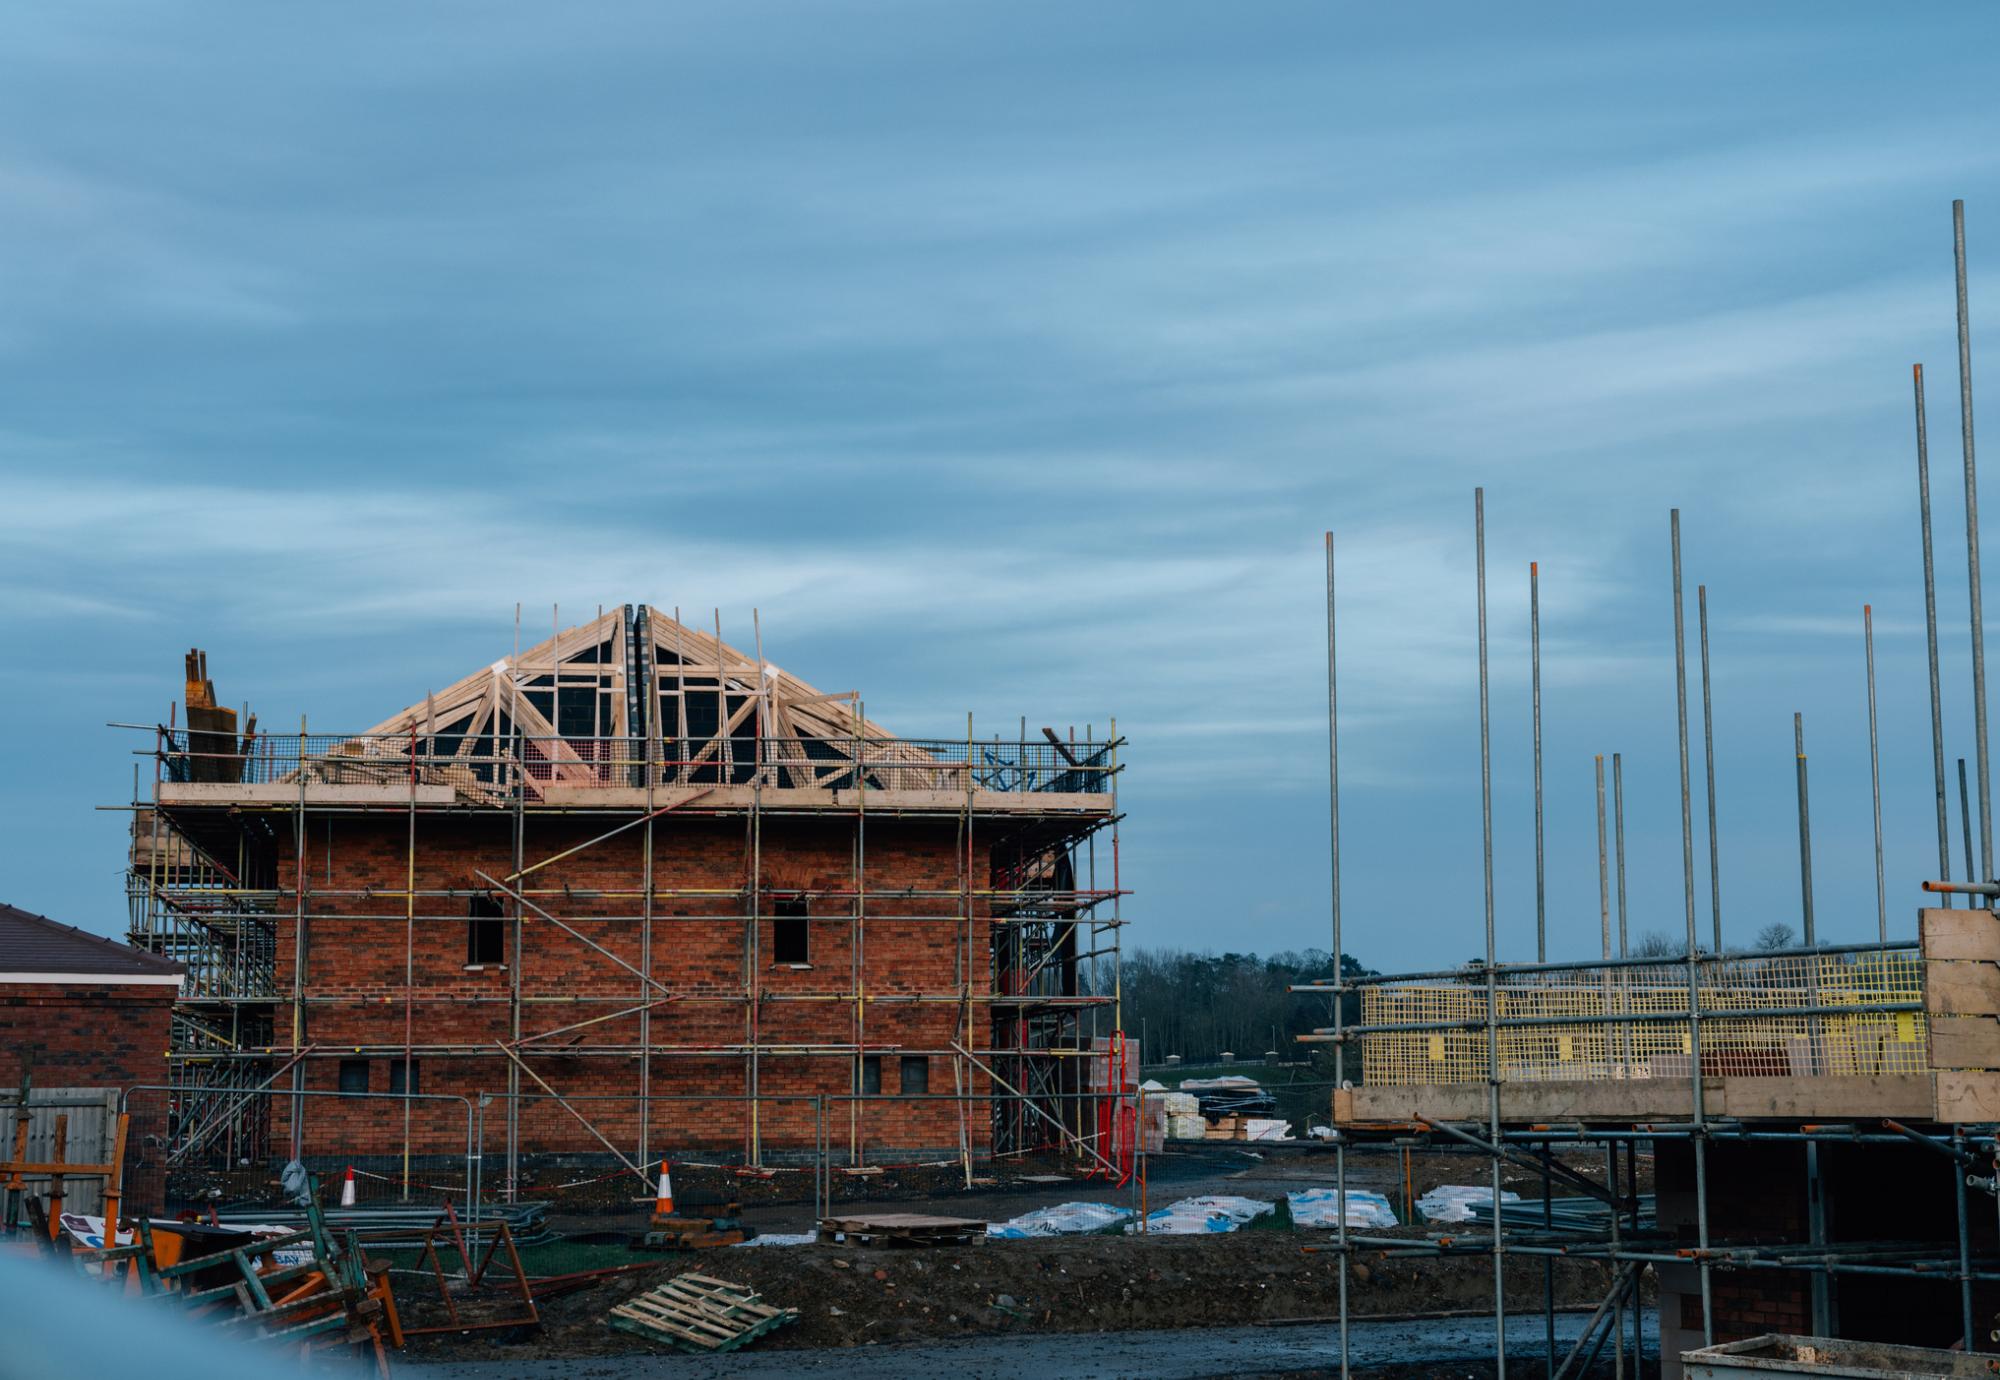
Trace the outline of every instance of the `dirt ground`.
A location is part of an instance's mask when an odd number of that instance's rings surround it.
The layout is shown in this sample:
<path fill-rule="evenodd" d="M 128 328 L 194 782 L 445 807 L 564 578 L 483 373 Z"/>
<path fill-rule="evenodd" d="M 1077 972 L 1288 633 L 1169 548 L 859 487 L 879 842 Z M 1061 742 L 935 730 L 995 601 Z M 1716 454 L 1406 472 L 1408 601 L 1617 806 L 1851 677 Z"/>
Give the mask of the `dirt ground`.
<path fill-rule="evenodd" d="M 754 1288 L 769 1302 L 800 1309 L 800 1320 L 758 1343 L 759 1349 L 840 1347 L 981 1335 L 1234 1325 L 1333 1317 L 1338 1311 L 1338 1260 L 1330 1253 L 1309 1253 L 1327 1234 L 1247 1230 L 1227 1235 L 1086 1237 L 984 1242 L 967 1247 L 862 1250 L 824 1245 L 713 1251 L 546 1302 L 540 1334 L 523 1337 L 508 1350 L 522 1357 L 613 1354 L 646 1349 L 646 1342 L 604 1326 L 604 1314 L 620 1300 L 687 1269 Z M 1356 1317 L 1490 1311 L 1492 1268 L 1486 1259 L 1408 1259 L 1357 1261 L 1350 1272 L 1350 1308 Z M 1561 1262 L 1557 1271 L 1558 1301 L 1579 1304 L 1600 1297 L 1609 1275 L 1596 1263 Z M 1541 1309 L 1541 1263 L 1521 1258 L 1509 1264 L 1509 1309 Z M 432 1322 L 437 1308 L 412 1299 L 403 1306 L 412 1321 Z M 437 1338 L 420 1350 L 440 1360 L 466 1344 Z"/>
<path fill-rule="evenodd" d="M 756 1343 L 756 1349 L 834 1348 L 979 1337 L 1267 1324 L 1331 1318 L 1338 1312 L 1338 1261 L 1325 1247 L 1332 1232 L 1263 1227 L 1228 1234 L 1068 1237 L 903 1250 L 824 1245 L 723 1249 L 664 1259 L 659 1266 L 545 1301 L 540 1332 L 423 1339 L 412 1347 L 411 1360 L 449 1361 L 511 1357 L 607 1356 L 647 1350 L 647 1342 L 604 1326 L 604 1315 L 618 1301 L 688 1269 L 747 1285 L 775 1304 L 799 1309 L 799 1321 Z M 1199 1192 L 1273 1199 L 1292 1189 L 1332 1184 L 1333 1157 L 1318 1146 L 1258 1150 L 1207 1146 L 1149 1159 L 1146 1199 L 1151 1208 Z M 1355 1318 L 1491 1313 L 1492 1267 L 1488 1258 L 1383 1257 L 1377 1253 L 1350 1266 L 1350 1310 Z M 999 1220 L 1053 1202 L 1092 1200 L 1137 1207 L 1133 1191 L 1075 1177 L 1044 1184 L 1007 1171 L 968 1192 L 928 1178 L 883 1184 L 895 1209 Z M 1408 1187 L 1417 1196 L 1439 1183 L 1486 1183 L 1489 1160 L 1445 1149 L 1411 1156 Z M 643 1229 L 644 1210 L 623 1190 L 594 1205 L 568 1204 L 552 1219 L 585 1230 Z M 1400 1153 L 1354 1153 L 1349 1156 L 1349 1186 L 1386 1192 L 1401 1208 L 1405 1171 Z M 1608 1271 L 1595 1262 L 1562 1261 L 1555 1271 L 1558 1306 L 1592 1306 L 1608 1286 Z M 1507 1277 L 1509 1310 L 1541 1311 L 1544 1269 L 1540 1259 L 1511 1260 Z M 767 1202 L 745 1208 L 745 1218 L 764 1233 L 811 1230 L 811 1205 Z M 408 1322 L 444 1322 L 432 1290 L 414 1279 L 398 1290 Z M 1509 1169 L 1504 1186 L 1526 1198 L 1540 1194 L 1539 1177 Z M 1394 1234 L 1422 1237 L 1427 1229 L 1405 1225 Z"/>
<path fill-rule="evenodd" d="M 927 1166 L 862 1176 L 834 1174 L 834 1203 L 843 1212 L 874 1207 L 1003 1220 L 1048 1204 L 1069 1201 L 1102 1201 L 1135 1208 L 1157 1208 L 1183 1196 L 1227 1194 L 1267 1198 L 1313 1186 L 1332 1187 L 1335 1169 L 1332 1147 L 1300 1143 L 1251 1148 L 1240 1143 L 1192 1143 L 1146 1158 L 1147 1182 L 1119 1189 L 1059 1163 L 982 1166 L 967 1190 L 960 1168 Z M 734 1201 L 743 1204 L 743 1219 L 761 1233 L 800 1233 L 814 1228 L 810 1176 L 789 1174 L 761 1177 L 726 1168 L 686 1167 L 673 1171 L 677 1200 L 689 1206 Z M 552 1194 L 551 1220 L 560 1228 L 574 1231 L 641 1230 L 652 1203 L 625 1177 Z M 1454 1147 L 1435 1147 L 1410 1154 L 1408 1190 L 1413 1199 L 1442 1184 L 1488 1184 L 1491 1164 L 1484 1155 Z M 1349 1150 L 1349 1187 L 1385 1193 L 1404 1217 L 1404 1161 L 1401 1152 L 1373 1146 Z M 1542 1179 L 1528 1170 L 1503 1165 L 1502 1187 L 1529 1199 L 1541 1196 Z M 1604 1182 L 1602 1155 L 1571 1161 L 1587 1178 Z M 1652 1192 L 1652 1157 L 1641 1156 L 1639 1192 Z M 538 1196 L 531 1184 L 522 1196 Z"/>

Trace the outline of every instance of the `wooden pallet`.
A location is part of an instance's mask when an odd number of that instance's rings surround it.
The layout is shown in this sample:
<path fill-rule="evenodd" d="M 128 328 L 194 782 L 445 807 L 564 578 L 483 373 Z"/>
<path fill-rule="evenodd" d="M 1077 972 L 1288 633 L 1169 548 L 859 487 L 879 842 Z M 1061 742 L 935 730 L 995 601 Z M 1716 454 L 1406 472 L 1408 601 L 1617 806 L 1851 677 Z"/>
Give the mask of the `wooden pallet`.
<path fill-rule="evenodd" d="M 662 1251 L 682 1251 L 703 1250 L 738 1244 L 748 1239 L 746 1231 L 737 1225 L 723 1226 L 724 1221 L 733 1223 L 735 1219 L 699 1219 L 654 1217 L 650 1229 L 634 1249 Z"/>
<path fill-rule="evenodd" d="M 821 1219 L 818 1239 L 823 1243 L 841 1243 L 871 1246 L 925 1246 L 973 1244 L 986 1238 L 986 1221 L 919 1214 L 896 1213 Z"/>
<path fill-rule="evenodd" d="M 688 1351 L 711 1353 L 733 1351 L 799 1317 L 797 1310 L 772 1307 L 748 1287 L 689 1272 L 615 1307 L 605 1319 L 610 1327 Z"/>

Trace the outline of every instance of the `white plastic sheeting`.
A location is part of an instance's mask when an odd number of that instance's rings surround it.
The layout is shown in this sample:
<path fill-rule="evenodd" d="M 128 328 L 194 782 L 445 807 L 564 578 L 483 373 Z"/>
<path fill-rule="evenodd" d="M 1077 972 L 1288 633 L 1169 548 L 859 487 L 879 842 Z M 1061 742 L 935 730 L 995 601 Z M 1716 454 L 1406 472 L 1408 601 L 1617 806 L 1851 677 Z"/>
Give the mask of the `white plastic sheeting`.
<path fill-rule="evenodd" d="M 1417 1200 L 1417 1210 L 1427 1222 L 1459 1223 L 1473 1220 L 1468 1204 L 1472 1203 L 1491 1204 L 1493 1194 L 1489 1186 L 1443 1185 L 1432 1189 Z M 1502 1190 L 1501 1199 L 1503 1203 L 1520 1202 L 1519 1194 Z"/>
<path fill-rule="evenodd" d="M 776 1233 L 763 1234 L 741 1242 L 731 1244 L 736 1247 L 793 1246 L 813 1244 L 817 1239 L 816 1233 L 801 1233 L 795 1234 Z"/>
<path fill-rule="evenodd" d="M 1145 1224 L 1146 1233 L 1184 1234 L 1233 1232 L 1255 1217 L 1275 1212 L 1275 1202 L 1223 1195 L 1184 1198 L 1149 1214 Z M 1136 1225 L 1126 1227 L 1127 1232 L 1135 1231 Z"/>
<path fill-rule="evenodd" d="M 1018 1239 L 1092 1233 L 1129 1221 L 1136 1215 L 1132 1209 L 1102 1203 L 1072 1202 L 1037 1209 L 1009 1220 L 987 1225 L 987 1235 L 994 1238 Z"/>
<path fill-rule="evenodd" d="M 1318 1188 L 1287 1194 L 1287 1201 L 1295 1226 L 1333 1228 L 1339 1225 L 1341 1210 L 1341 1195 L 1335 1188 Z M 1348 1227 L 1393 1227 L 1400 1224 L 1386 1195 L 1366 1190 L 1350 1189 L 1346 1193 L 1345 1214 Z"/>

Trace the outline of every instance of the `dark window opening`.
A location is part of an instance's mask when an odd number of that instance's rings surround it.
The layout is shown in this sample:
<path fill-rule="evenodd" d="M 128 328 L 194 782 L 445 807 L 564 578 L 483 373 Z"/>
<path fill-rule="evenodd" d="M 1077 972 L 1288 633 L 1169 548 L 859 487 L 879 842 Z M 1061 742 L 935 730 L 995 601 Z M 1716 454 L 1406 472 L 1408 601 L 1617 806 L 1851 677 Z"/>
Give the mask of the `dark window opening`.
<path fill-rule="evenodd" d="M 506 919 L 501 904 L 487 896 L 472 897 L 469 903 L 467 966 L 504 965 L 506 961 Z"/>
<path fill-rule="evenodd" d="M 903 1056 L 900 1062 L 900 1092 L 904 1094 L 927 1094 L 929 1090 L 928 1082 L 929 1060 L 927 1056 Z"/>
<path fill-rule="evenodd" d="M 338 1068 L 338 1090 L 342 1093 L 365 1093 L 369 1091 L 369 1061 L 365 1059 L 341 1059 Z"/>
<path fill-rule="evenodd" d="M 772 962 L 778 964 L 808 964 L 810 960 L 810 940 L 807 904 L 803 898 L 778 900 L 773 905 L 773 947 Z"/>
<path fill-rule="evenodd" d="M 597 714 L 599 690 L 591 686 L 563 685 L 556 693 L 556 714 L 553 722 L 558 734 L 566 739 L 586 739 L 598 736 L 609 736 L 611 730 L 593 716 Z"/>
<path fill-rule="evenodd" d="M 390 1094 L 395 1095 L 405 1094 L 416 1095 L 421 1094 L 421 1066 L 419 1061 L 397 1058 L 390 1060 Z"/>
<path fill-rule="evenodd" d="M 431 758 L 451 758 L 458 752 L 473 721 L 472 717 L 464 717 L 440 729 L 431 737 L 428 750 Z"/>
<path fill-rule="evenodd" d="M 879 1096 L 881 1092 L 881 1056 L 864 1056 L 862 1060 L 860 1093 L 865 1096 Z"/>
<path fill-rule="evenodd" d="M 687 720 L 687 736 L 700 743 L 715 737 L 719 719 L 719 708 L 713 684 L 703 687 L 690 684 L 684 690 L 685 716 Z"/>

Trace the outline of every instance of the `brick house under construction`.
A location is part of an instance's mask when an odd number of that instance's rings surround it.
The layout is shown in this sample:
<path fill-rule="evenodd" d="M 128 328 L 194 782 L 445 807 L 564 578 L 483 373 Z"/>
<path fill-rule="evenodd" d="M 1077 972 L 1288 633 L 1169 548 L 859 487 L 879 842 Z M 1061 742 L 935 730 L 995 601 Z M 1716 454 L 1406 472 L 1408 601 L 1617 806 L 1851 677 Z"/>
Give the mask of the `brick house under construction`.
<path fill-rule="evenodd" d="M 488 1174 L 527 1155 L 608 1152 L 629 1162 L 693 1150 L 755 1162 L 828 1144 L 836 1154 L 946 1153 L 971 1159 L 1095 1134 L 1090 1051 L 1114 1042 L 1118 919 L 1116 741 L 1047 731 L 1036 741 L 898 738 L 865 718 L 856 693 L 824 694 L 771 664 L 643 605 L 627 605 L 468 676 L 360 734 L 264 733 L 217 706 L 200 657 L 191 657 L 185 723 L 160 729 L 153 799 L 134 802 L 131 941 L 188 966 L 173 1039 L 175 1154 L 314 1156 L 451 1152 L 464 1138 L 463 1098 L 495 1097 L 481 1112 Z M 266 1085 L 302 1098 L 236 1095 Z"/>

